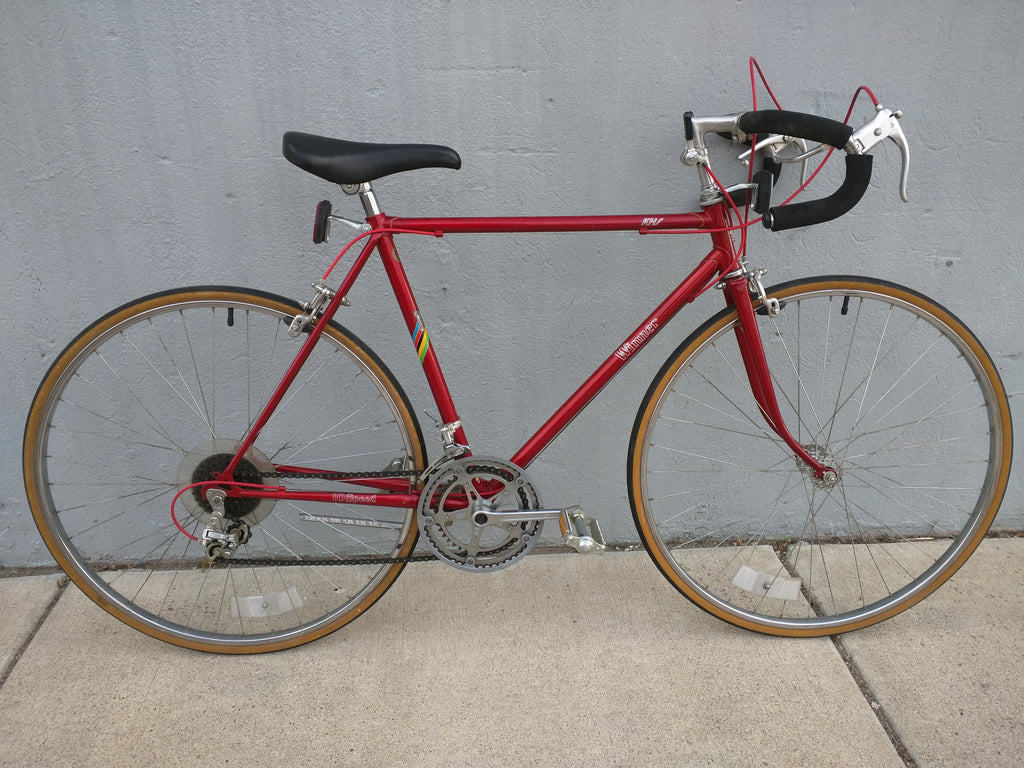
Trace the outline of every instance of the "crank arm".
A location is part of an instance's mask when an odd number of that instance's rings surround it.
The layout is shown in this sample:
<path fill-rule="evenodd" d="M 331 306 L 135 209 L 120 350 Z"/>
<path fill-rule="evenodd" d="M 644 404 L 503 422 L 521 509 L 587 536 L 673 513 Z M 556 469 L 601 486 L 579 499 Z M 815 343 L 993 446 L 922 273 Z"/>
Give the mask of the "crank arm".
<path fill-rule="evenodd" d="M 473 521 L 479 525 L 484 525 L 500 523 L 510 523 L 540 521 L 560 519 L 565 511 L 561 510 L 539 510 L 529 509 L 523 510 L 517 509 L 515 510 L 481 510 L 473 514 Z"/>
<path fill-rule="evenodd" d="M 575 507 L 557 510 L 513 510 L 479 511 L 473 514 L 473 522 L 481 526 L 489 524 L 552 520 L 559 519 L 565 544 L 580 553 L 585 554 L 603 552 L 606 548 L 606 544 L 597 521 L 585 515 L 581 507 Z"/>
<path fill-rule="evenodd" d="M 586 515 L 581 507 L 577 506 L 564 510 L 561 523 L 564 543 L 579 553 L 584 554 L 600 553 L 606 551 L 606 543 L 597 520 Z"/>

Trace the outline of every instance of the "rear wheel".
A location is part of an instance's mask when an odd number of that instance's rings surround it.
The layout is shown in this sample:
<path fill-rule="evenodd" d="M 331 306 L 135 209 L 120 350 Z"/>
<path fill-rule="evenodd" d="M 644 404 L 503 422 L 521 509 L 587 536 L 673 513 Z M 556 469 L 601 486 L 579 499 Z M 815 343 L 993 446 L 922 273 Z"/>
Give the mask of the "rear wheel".
<path fill-rule="evenodd" d="M 200 650 L 236 653 L 268 651 L 298 645 L 334 631 L 361 614 L 389 588 L 403 568 L 403 562 L 382 562 L 411 555 L 418 534 L 412 510 L 335 504 L 228 498 L 226 516 L 241 543 L 232 558 L 210 562 L 200 538 L 212 510 L 201 488 L 187 488 L 224 468 L 303 342 L 288 335 L 288 324 L 299 310 L 293 302 L 267 293 L 220 287 L 187 289 L 154 295 L 117 309 L 88 328 L 61 353 L 40 385 L 27 420 L 23 458 L 26 487 L 34 518 L 53 557 L 85 593 L 117 618 L 161 640 Z M 309 489 L 314 481 L 265 477 L 279 465 L 359 472 L 423 468 L 425 455 L 422 437 L 405 394 L 379 359 L 356 338 L 333 322 L 234 477 L 240 481 Z"/>
<path fill-rule="evenodd" d="M 976 338 L 956 317 L 923 295 L 887 282 L 855 277 L 819 277 L 782 284 L 767 292 L 784 304 L 778 317 L 759 316 L 760 329 L 782 415 L 793 436 L 816 458 L 839 471 L 834 487 L 818 479 L 767 426 L 753 399 L 733 332 L 738 318 L 730 307 L 711 319 L 678 348 L 655 378 L 638 413 L 630 443 L 628 470 L 630 500 L 638 530 L 652 558 L 670 582 L 699 607 L 739 627 L 780 635 L 813 636 L 853 630 L 886 619 L 918 602 L 947 580 L 977 547 L 996 514 L 1008 480 L 1012 440 L 1008 401 L 994 364 Z"/>

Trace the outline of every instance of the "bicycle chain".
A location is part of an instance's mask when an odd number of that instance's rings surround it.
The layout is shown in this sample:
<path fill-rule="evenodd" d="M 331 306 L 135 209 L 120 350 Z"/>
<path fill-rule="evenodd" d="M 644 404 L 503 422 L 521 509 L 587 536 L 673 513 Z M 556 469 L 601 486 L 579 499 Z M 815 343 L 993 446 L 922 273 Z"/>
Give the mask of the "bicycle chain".
<path fill-rule="evenodd" d="M 340 480 L 364 478 L 378 479 L 418 477 L 423 470 L 390 470 L 355 472 L 315 472 L 260 472 L 258 477 L 265 478 L 321 479 L 328 480 Z"/>
<path fill-rule="evenodd" d="M 290 567 L 301 566 L 342 566 L 365 565 L 381 565 L 433 561 L 439 559 L 432 553 L 400 557 L 331 558 L 321 558 L 282 562 L 278 560 L 266 558 L 241 558 L 219 559 L 207 565 L 212 568 L 234 565 L 258 567 L 286 566 Z"/>
<path fill-rule="evenodd" d="M 339 480 L 362 478 L 381 479 L 419 477 L 421 470 L 406 470 L 351 472 L 259 472 L 259 478 L 282 479 L 286 478 L 303 479 Z M 309 565 L 313 566 L 348 565 L 383 565 L 401 563 L 423 562 L 437 560 L 436 554 L 431 553 L 399 557 L 321 558 L 302 560 L 298 562 L 290 561 L 285 565 Z M 208 567 L 223 567 L 229 565 L 254 566 L 281 566 L 281 561 L 264 558 L 232 558 L 228 560 L 219 560 L 212 563 Z"/>

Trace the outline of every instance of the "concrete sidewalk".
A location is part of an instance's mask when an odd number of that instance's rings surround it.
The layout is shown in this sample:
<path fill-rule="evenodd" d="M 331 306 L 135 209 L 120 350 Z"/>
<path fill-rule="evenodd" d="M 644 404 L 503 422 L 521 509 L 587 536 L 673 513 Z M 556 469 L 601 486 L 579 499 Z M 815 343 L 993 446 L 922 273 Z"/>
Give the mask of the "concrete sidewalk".
<path fill-rule="evenodd" d="M 435 563 L 411 565 L 384 599 L 353 624 L 313 644 L 280 653 L 242 658 L 200 654 L 157 642 L 118 623 L 55 575 L 0 580 L 0 765 L 7 766 L 720 766 L 904 766 L 1018 766 L 1024 758 L 1024 612 L 1018 588 L 1024 581 L 1024 539 L 987 540 L 956 577 L 922 604 L 887 623 L 836 639 L 790 640 L 745 633 L 701 613 L 670 587 L 643 553 L 532 556 L 506 571 L 478 577 Z"/>

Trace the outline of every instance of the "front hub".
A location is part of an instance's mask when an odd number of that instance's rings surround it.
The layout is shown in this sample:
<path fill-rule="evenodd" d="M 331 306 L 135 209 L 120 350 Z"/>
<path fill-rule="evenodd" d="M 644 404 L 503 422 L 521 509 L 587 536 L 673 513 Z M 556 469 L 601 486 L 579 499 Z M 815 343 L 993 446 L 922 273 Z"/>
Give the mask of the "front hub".
<path fill-rule="evenodd" d="M 828 447 L 819 445 L 815 443 L 809 443 L 802 446 L 807 452 L 812 457 L 826 467 L 824 471 L 820 477 L 816 475 L 815 469 L 799 456 L 794 457 L 798 468 L 807 473 L 813 485 L 818 488 L 831 489 L 837 485 L 841 476 L 838 460 L 832 454 Z"/>

